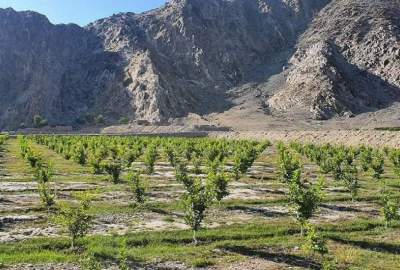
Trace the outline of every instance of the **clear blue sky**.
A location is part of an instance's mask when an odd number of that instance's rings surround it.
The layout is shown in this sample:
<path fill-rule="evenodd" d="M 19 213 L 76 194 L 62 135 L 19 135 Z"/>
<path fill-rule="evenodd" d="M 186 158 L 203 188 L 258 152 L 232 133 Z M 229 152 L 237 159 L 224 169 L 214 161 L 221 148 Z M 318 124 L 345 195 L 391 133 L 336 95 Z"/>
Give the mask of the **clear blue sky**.
<path fill-rule="evenodd" d="M 52 23 L 75 23 L 83 26 L 98 19 L 110 16 L 115 13 L 124 12 L 133 12 L 138 13 L 158 7 L 162 6 L 167 0 L 0 0 L 0 8 L 4 8 L 11 7 L 18 11 L 29 10 L 38 12 L 47 16 Z"/>

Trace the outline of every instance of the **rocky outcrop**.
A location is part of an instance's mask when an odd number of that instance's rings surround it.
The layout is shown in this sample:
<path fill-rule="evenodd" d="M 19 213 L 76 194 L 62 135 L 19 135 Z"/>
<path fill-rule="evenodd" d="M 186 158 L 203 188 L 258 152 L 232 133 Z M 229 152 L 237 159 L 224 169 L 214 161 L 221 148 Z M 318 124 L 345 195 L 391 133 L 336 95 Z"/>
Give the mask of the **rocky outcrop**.
<path fill-rule="evenodd" d="M 16 128 L 22 123 L 31 126 L 34 115 L 41 115 L 53 125 L 83 123 L 87 116 L 104 115 L 110 124 L 122 117 L 158 122 L 192 113 L 205 114 L 224 111 L 232 105 L 227 93 L 244 85 L 254 85 L 257 89 L 257 83 L 277 88 L 274 83 L 264 84 L 270 76 L 282 71 L 281 57 L 295 52 L 290 62 L 286 83 L 273 91 L 274 96 L 262 93 L 268 112 L 285 112 L 304 113 L 306 117 L 325 119 L 337 116 L 347 116 L 384 107 L 399 99 L 399 53 L 399 1 L 334 0 L 170 0 L 165 6 L 142 14 L 122 13 L 94 22 L 83 28 L 76 25 L 53 25 L 42 15 L 32 12 L 16 12 L 11 9 L 0 9 L 0 127 Z"/>
<path fill-rule="evenodd" d="M 297 51 L 292 58 L 290 62 L 292 66 L 285 85 L 282 90 L 267 101 L 271 107 L 283 111 L 296 111 L 308 113 L 311 117 L 319 119 L 326 119 L 337 116 L 350 116 L 364 112 L 378 110 L 400 100 L 400 2 L 396 0 L 375 1 L 365 0 L 336 0 L 322 10 L 300 40 Z"/>

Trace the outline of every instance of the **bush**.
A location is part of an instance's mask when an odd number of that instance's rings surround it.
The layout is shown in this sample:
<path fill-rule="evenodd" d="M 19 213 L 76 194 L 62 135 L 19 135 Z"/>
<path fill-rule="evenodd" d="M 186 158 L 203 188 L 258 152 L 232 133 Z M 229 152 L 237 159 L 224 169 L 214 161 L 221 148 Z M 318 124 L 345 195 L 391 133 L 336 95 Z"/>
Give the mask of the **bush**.
<path fill-rule="evenodd" d="M 130 172 L 128 175 L 128 180 L 131 186 L 131 188 L 135 196 L 136 202 L 140 204 L 143 204 L 145 201 L 145 196 L 146 188 L 140 176 L 140 173 L 136 172 Z"/>
<path fill-rule="evenodd" d="M 94 122 L 98 125 L 104 125 L 106 121 L 104 116 L 100 114 L 101 115 L 99 115 L 94 118 Z"/>
<path fill-rule="evenodd" d="M 285 183 L 290 183 L 295 175 L 299 172 L 300 172 L 301 167 L 299 159 L 294 156 L 285 146 L 281 144 L 282 145 L 278 145 L 279 155 L 278 164 L 279 162 L 279 173 L 281 181 Z"/>
<path fill-rule="evenodd" d="M 394 198 L 394 196 L 390 193 L 386 191 L 385 191 L 382 196 L 382 203 L 383 205 L 382 212 L 385 222 L 386 227 L 390 226 L 391 225 L 393 221 L 400 220 L 399 208 L 400 210 L 399 200 Z"/>
<path fill-rule="evenodd" d="M 121 125 L 125 125 L 129 124 L 129 118 L 125 117 L 121 117 L 119 120 L 119 122 Z"/>
<path fill-rule="evenodd" d="M 289 189 L 289 202 L 296 214 L 296 218 L 301 225 L 301 230 L 303 235 L 303 228 L 306 221 L 312 217 L 314 213 L 317 209 L 322 200 L 322 189 L 324 180 L 321 176 L 317 184 L 305 183 L 301 182 L 301 173 L 298 169 L 292 178 L 290 182 Z"/>
<path fill-rule="evenodd" d="M 75 196 L 79 201 L 79 205 L 73 205 L 61 204 L 58 212 L 55 218 L 55 222 L 62 226 L 67 230 L 70 237 L 71 245 L 71 249 L 74 249 L 75 245 L 77 239 L 86 236 L 92 224 L 93 217 L 89 213 L 92 198 L 89 194 L 85 193 L 76 193 Z"/>
<path fill-rule="evenodd" d="M 377 180 L 379 180 L 384 172 L 384 157 L 382 153 L 379 151 L 377 150 L 373 152 L 372 159 L 371 167 L 373 171 L 373 178 Z"/>
<path fill-rule="evenodd" d="M 227 175 L 227 174 L 221 172 L 213 173 L 212 172 L 208 174 L 207 179 L 209 187 L 209 189 L 211 192 L 213 197 L 220 203 L 223 198 L 229 195 L 228 186 L 229 181 Z"/>
<path fill-rule="evenodd" d="M 185 223 L 191 227 L 193 231 L 193 243 L 197 244 L 196 232 L 200 229 L 205 215 L 205 212 L 209 206 L 211 202 L 210 193 L 206 186 L 203 184 L 201 179 L 195 179 L 185 195 L 184 195 L 182 199 L 182 203 L 184 211 L 184 217 Z"/>
<path fill-rule="evenodd" d="M 44 127 L 48 125 L 48 121 L 40 116 L 41 115 L 35 115 L 33 119 L 33 123 L 35 128 L 40 128 Z"/>
<path fill-rule="evenodd" d="M 113 183 L 115 184 L 119 183 L 119 180 L 122 168 L 121 164 L 119 161 L 111 160 L 106 160 L 101 162 L 101 166 L 110 176 Z"/>
<path fill-rule="evenodd" d="M 150 175 L 150 174 L 154 173 L 154 168 L 155 162 L 157 159 L 158 155 L 156 147 L 157 146 L 152 144 L 148 146 L 144 154 L 144 163 L 146 167 L 146 173 Z"/>

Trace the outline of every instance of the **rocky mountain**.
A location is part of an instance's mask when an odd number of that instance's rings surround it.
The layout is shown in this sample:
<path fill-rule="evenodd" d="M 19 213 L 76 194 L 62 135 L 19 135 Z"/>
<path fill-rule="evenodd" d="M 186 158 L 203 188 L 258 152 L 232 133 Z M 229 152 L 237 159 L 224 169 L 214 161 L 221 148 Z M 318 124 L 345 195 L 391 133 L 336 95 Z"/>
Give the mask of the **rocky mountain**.
<path fill-rule="evenodd" d="M 94 22 L 83 28 L 76 25 L 53 25 L 42 15 L 32 12 L 16 12 L 11 9 L 0 9 L 0 128 L 15 128 L 23 123 L 30 126 L 35 115 L 41 115 L 52 124 L 81 124 L 94 116 L 102 114 L 111 123 L 123 117 L 157 122 L 185 116 L 189 113 L 205 114 L 222 112 L 236 105 L 232 101 L 232 91 L 250 83 L 249 91 L 260 89 L 272 76 L 281 75 L 285 80 L 256 96 L 265 107 L 265 112 L 270 114 L 293 113 L 306 117 L 325 119 L 338 116 L 345 116 L 382 108 L 400 99 L 400 48 L 399 44 L 400 4 L 397 0 L 172 0 L 164 6 L 141 14 L 122 13 Z"/>
<path fill-rule="evenodd" d="M 283 89 L 268 101 L 270 106 L 279 110 L 289 111 L 293 110 L 305 112 L 308 116 L 319 119 L 326 119 L 336 116 L 350 116 L 364 112 L 374 111 L 387 107 L 392 103 L 400 100 L 400 0 L 336 0 L 324 8 L 315 18 L 308 29 L 301 37 L 297 46 L 297 50 L 290 61 L 291 69 Z"/>

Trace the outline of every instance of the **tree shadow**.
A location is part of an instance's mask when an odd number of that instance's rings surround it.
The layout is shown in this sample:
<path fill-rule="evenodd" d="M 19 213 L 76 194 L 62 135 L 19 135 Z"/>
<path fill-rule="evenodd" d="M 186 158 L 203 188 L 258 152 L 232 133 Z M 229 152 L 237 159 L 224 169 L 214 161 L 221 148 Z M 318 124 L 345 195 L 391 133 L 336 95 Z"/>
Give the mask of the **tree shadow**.
<path fill-rule="evenodd" d="M 257 250 L 253 249 L 243 246 L 228 246 L 224 248 L 225 250 L 231 252 L 239 254 L 250 257 L 256 257 L 277 263 L 284 263 L 289 265 L 293 267 L 301 267 L 309 269 L 321 269 L 322 265 L 316 261 L 303 257 L 297 255 L 293 255 L 279 252 L 271 252 L 264 250 Z"/>
<path fill-rule="evenodd" d="M 330 236 L 329 238 L 334 241 L 339 243 L 344 244 L 355 246 L 360 248 L 369 250 L 377 252 L 381 252 L 395 254 L 400 254 L 400 245 L 391 244 L 387 243 L 379 242 L 371 242 L 367 241 L 355 240 L 344 239 L 340 237 L 336 236 Z"/>
<path fill-rule="evenodd" d="M 321 204 L 320 207 L 336 211 L 345 212 L 355 212 L 360 213 L 365 211 L 352 207 L 346 206 L 329 205 L 327 204 Z"/>
<path fill-rule="evenodd" d="M 261 215 L 265 217 L 277 218 L 278 217 L 284 217 L 288 216 L 288 213 L 284 213 L 277 211 L 265 209 L 251 207 L 245 206 L 230 206 L 226 209 L 233 211 L 238 211 L 236 210 L 247 212 L 245 213 Z"/>

